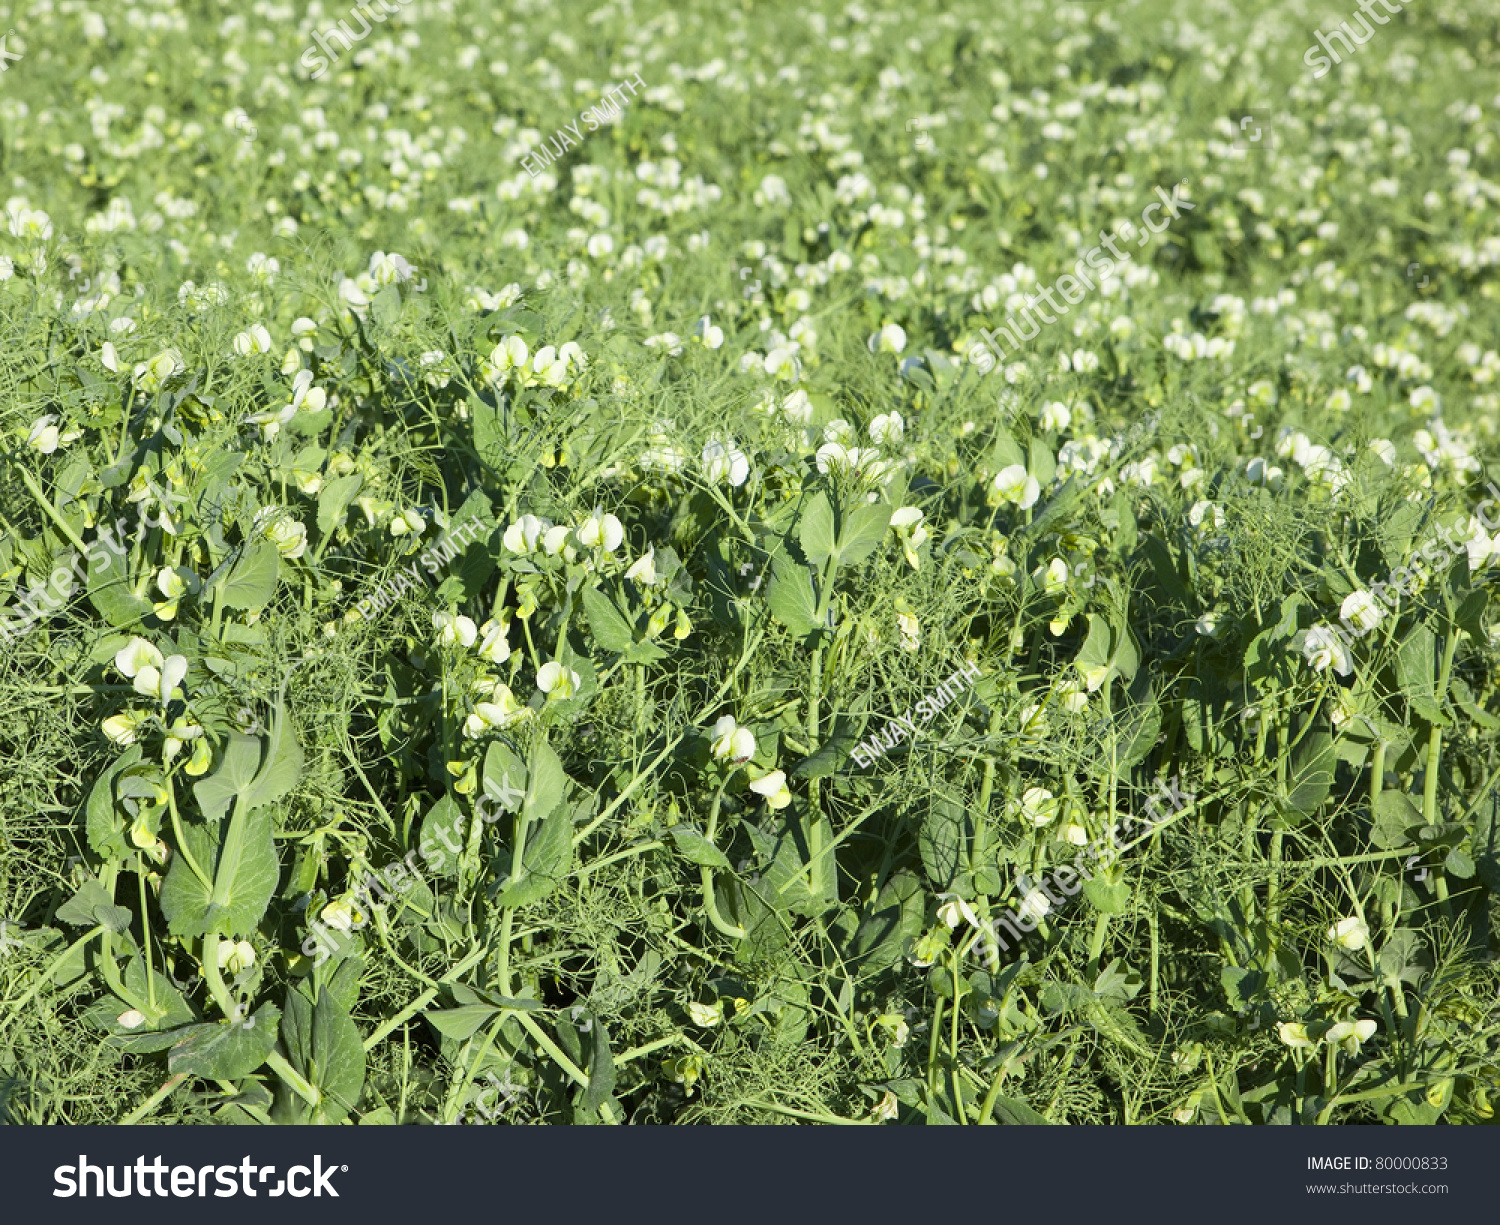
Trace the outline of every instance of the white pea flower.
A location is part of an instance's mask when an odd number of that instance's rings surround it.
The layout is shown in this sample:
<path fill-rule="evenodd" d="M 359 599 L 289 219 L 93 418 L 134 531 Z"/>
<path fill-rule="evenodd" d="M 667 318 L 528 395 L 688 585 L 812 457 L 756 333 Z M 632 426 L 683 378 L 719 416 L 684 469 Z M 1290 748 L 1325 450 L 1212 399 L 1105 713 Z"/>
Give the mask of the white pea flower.
<path fill-rule="evenodd" d="M 1022 919 L 1040 920 L 1053 909 L 1052 902 L 1041 888 L 1034 888 L 1025 894 L 1016 911 Z"/>
<path fill-rule="evenodd" d="M 135 1009 L 129 1009 L 117 1016 L 117 1023 L 122 1029 L 133 1030 L 144 1024 L 147 1019 L 143 1013 Z"/>
<path fill-rule="evenodd" d="M 1344 949 L 1357 950 L 1366 946 L 1369 939 L 1369 927 L 1357 917 L 1350 917 L 1340 920 L 1328 929 L 1328 936 L 1331 941 Z"/>
<path fill-rule="evenodd" d="M 1025 790 L 1019 801 L 1012 801 L 1011 808 L 1012 814 L 1036 828 L 1041 828 L 1051 823 L 1058 815 L 1061 809 L 1060 802 L 1049 789 L 1041 787 L 1030 787 Z"/>
<path fill-rule="evenodd" d="M 503 536 L 503 547 L 512 553 L 525 554 L 534 551 L 545 534 L 552 526 L 550 522 L 530 514 L 524 514 L 521 519 L 508 526 Z"/>
<path fill-rule="evenodd" d="M 441 645 L 448 646 L 460 645 L 466 648 L 475 645 L 479 631 L 470 617 L 443 612 L 433 614 L 432 621 L 434 628 L 439 631 L 439 641 Z"/>
<path fill-rule="evenodd" d="M 580 544 L 588 548 L 602 548 L 611 553 L 623 542 L 624 535 L 622 523 L 615 515 L 606 513 L 602 516 L 592 516 L 577 529 L 576 536 Z"/>
<path fill-rule="evenodd" d="M 512 335 L 495 346 L 486 362 L 481 364 L 481 374 L 491 385 L 503 382 L 512 371 L 518 371 L 518 379 L 525 380 L 525 368 L 530 357 L 530 351 L 524 340 L 519 335 Z"/>
<path fill-rule="evenodd" d="M 713 1028 L 723 1021 L 723 1004 L 721 1000 L 711 1005 L 694 1002 L 690 1002 L 685 1006 L 693 1025 L 705 1028 Z"/>
<path fill-rule="evenodd" d="M 1321 624 L 1307 631 L 1304 641 L 1304 653 L 1309 663 L 1315 671 L 1324 671 L 1331 666 L 1340 676 L 1347 676 L 1352 670 L 1352 661 L 1342 642 L 1331 627 Z"/>
<path fill-rule="evenodd" d="M 1051 402 L 1044 408 L 1041 419 L 1041 426 L 1044 431 L 1061 432 L 1067 430 L 1071 424 L 1072 416 L 1068 407 L 1060 402 Z"/>
<path fill-rule="evenodd" d="M 314 376 L 310 370 L 299 370 L 293 378 L 293 391 L 291 406 L 294 410 L 315 413 L 322 411 L 327 405 L 327 394 L 325 390 L 313 386 Z"/>
<path fill-rule="evenodd" d="M 554 346 L 548 345 L 539 349 L 533 357 L 532 366 L 536 379 L 546 386 L 556 389 L 561 387 L 567 382 L 568 362 L 559 356 Z"/>
<path fill-rule="evenodd" d="M 165 601 L 153 605 L 156 615 L 164 621 L 174 619 L 181 599 L 184 595 L 195 594 L 201 585 L 196 574 L 183 567 L 164 567 L 156 575 L 156 584 Z"/>
<path fill-rule="evenodd" d="M 581 684 L 581 678 L 577 672 L 566 668 L 559 662 L 554 660 L 542 666 L 537 675 L 537 687 L 550 699 L 566 699 L 576 693 Z"/>
<path fill-rule="evenodd" d="M 1369 591 L 1361 589 L 1352 593 L 1342 601 L 1340 612 L 1341 621 L 1361 632 L 1366 632 L 1375 628 L 1384 615 L 1384 609 Z"/>
<path fill-rule="evenodd" d="M 878 332 L 871 335 L 866 344 L 871 352 L 885 352 L 899 355 L 906 347 L 907 337 L 903 328 L 896 324 L 886 324 Z"/>
<path fill-rule="evenodd" d="M 764 359 L 763 366 L 766 374 L 784 381 L 796 381 L 801 375 L 801 364 L 794 349 L 788 346 L 778 346 L 771 349 Z"/>
<path fill-rule="evenodd" d="M 479 631 L 480 637 L 477 650 L 480 656 L 492 664 L 501 664 L 510 658 L 511 650 L 508 641 L 509 622 L 498 623 L 493 620 L 486 621 Z"/>
<path fill-rule="evenodd" d="M 167 381 L 185 369 L 185 364 L 178 350 L 169 348 L 161 351 L 146 362 L 135 366 L 134 377 L 137 384 L 149 393 L 156 394 Z"/>
<path fill-rule="evenodd" d="M 785 773 L 778 769 L 769 772 L 761 778 L 753 780 L 749 784 L 752 791 L 766 799 L 769 809 L 778 810 L 786 807 L 791 802 L 791 795 L 786 783 Z"/>
<path fill-rule="evenodd" d="M 1315 1044 L 1314 1040 L 1309 1036 L 1306 1025 L 1301 1023 L 1284 1022 L 1278 1025 L 1278 1033 L 1281 1041 L 1286 1045 L 1294 1049 L 1311 1049 Z"/>
<path fill-rule="evenodd" d="M 549 557 L 561 554 L 568 563 L 576 560 L 577 552 L 574 535 L 571 529 L 560 524 L 549 529 L 543 537 L 543 548 Z"/>
<path fill-rule="evenodd" d="M 944 894 L 945 901 L 938 907 L 937 918 L 951 930 L 955 930 L 962 922 L 976 928 L 981 926 L 977 917 L 968 903 L 956 895 Z"/>
<path fill-rule="evenodd" d="M 475 702 L 475 711 L 466 718 L 463 733 L 470 738 L 475 738 L 492 729 L 503 729 L 527 716 L 530 712 L 530 708 L 520 703 L 506 684 L 498 681 L 493 687 L 488 700 Z"/>
<path fill-rule="evenodd" d="M 908 506 L 900 508 L 893 513 L 890 524 L 895 529 L 902 544 L 903 552 L 907 563 L 915 570 L 920 568 L 920 559 L 916 553 L 928 539 L 928 532 L 923 525 L 924 513 L 920 509 Z"/>
<path fill-rule="evenodd" d="M 1036 478 L 1029 475 L 1025 467 L 1019 464 L 1012 464 L 1001 470 L 994 478 L 992 488 L 1001 500 L 1015 505 L 1020 509 L 1028 509 L 1035 505 L 1040 495 L 1040 485 Z"/>
<path fill-rule="evenodd" d="M 749 728 L 739 726 L 732 715 L 724 715 L 716 722 L 711 747 L 712 756 L 719 761 L 727 760 L 732 765 L 739 765 L 748 760 L 754 755 L 756 748 L 754 736 Z"/>
<path fill-rule="evenodd" d="M 395 283 L 404 283 L 412 279 L 418 270 L 398 253 L 377 251 L 371 257 L 369 265 L 369 275 L 378 285 L 385 286 Z"/>
<path fill-rule="evenodd" d="M 873 442 L 884 445 L 896 445 L 904 439 L 904 419 L 898 411 L 893 412 L 875 417 L 868 427 L 869 435 Z"/>
<path fill-rule="evenodd" d="M 918 619 L 914 614 L 906 612 L 898 612 L 898 626 L 901 637 L 901 645 L 904 649 L 915 652 L 920 648 L 920 624 Z"/>
<path fill-rule="evenodd" d="M 253 946 L 247 941 L 220 940 L 217 947 L 217 963 L 220 970 L 227 970 L 230 974 L 237 975 L 254 964 L 256 958 Z"/>
<path fill-rule="evenodd" d="M 145 711 L 131 711 L 105 719 L 102 725 L 102 730 L 111 741 L 121 747 L 126 747 L 136 742 L 140 727 L 152 717 Z"/>
<path fill-rule="evenodd" d="M 625 577 L 646 586 L 654 586 L 658 580 L 654 562 L 654 545 L 625 571 Z"/>
<path fill-rule="evenodd" d="M 303 523 L 288 517 L 279 517 L 270 520 L 263 525 L 262 534 L 275 545 L 282 556 L 290 560 L 294 560 L 303 556 L 307 547 L 307 529 Z"/>
<path fill-rule="evenodd" d="M 1062 558 L 1054 557 L 1045 568 L 1038 567 L 1033 577 L 1038 579 L 1047 595 L 1058 595 L 1066 589 L 1071 573 L 1067 564 Z"/>
<path fill-rule="evenodd" d="M 64 432 L 56 423 L 58 419 L 57 415 L 48 414 L 38 419 L 32 424 L 26 442 L 35 450 L 44 455 L 50 454 L 76 440 L 82 436 L 80 431 L 71 429 Z"/>
<path fill-rule="evenodd" d="M 724 332 L 721 328 L 712 324 L 710 316 L 705 315 L 700 320 L 695 329 L 695 337 L 707 348 L 713 350 L 719 349 L 724 344 Z"/>
<path fill-rule="evenodd" d="M 265 355 L 271 352 L 273 346 L 271 337 L 266 327 L 260 324 L 256 324 L 235 336 L 232 343 L 235 353 L 241 357 Z"/>
<path fill-rule="evenodd" d="M 1375 1034 L 1377 1026 L 1375 1020 L 1365 1019 L 1353 1022 L 1339 1022 L 1332 1026 L 1324 1036 L 1324 1041 L 1331 1045 L 1340 1046 L 1349 1056 L 1357 1056 L 1362 1044 Z"/>
<path fill-rule="evenodd" d="M 714 483 L 727 483 L 736 488 L 744 484 L 748 478 L 750 470 L 749 458 L 737 445 L 734 438 L 723 440 L 710 440 L 703 449 L 702 458 L 708 480 Z"/>
<path fill-rule="evenodd" d="M 419 511 L 413 508 L 397 512 L 393 517 L 388 527 L 389 534 L 394 537 L 410 534 L 419 536 L 426 530 L 426 521 Z"/>
<path fill-rule="evenodd" d="M 186 657 L 176 654 L 165 657 L 150 642 L 134 636 L 129 643 L 116 654 L 114 661 L 117 668 L 126 678 L 132 680 L 135 691 L 143 696 L 155 698 L 165 706 L 171 699 L 180 682 L 185 678 L 188 666 Z"/>

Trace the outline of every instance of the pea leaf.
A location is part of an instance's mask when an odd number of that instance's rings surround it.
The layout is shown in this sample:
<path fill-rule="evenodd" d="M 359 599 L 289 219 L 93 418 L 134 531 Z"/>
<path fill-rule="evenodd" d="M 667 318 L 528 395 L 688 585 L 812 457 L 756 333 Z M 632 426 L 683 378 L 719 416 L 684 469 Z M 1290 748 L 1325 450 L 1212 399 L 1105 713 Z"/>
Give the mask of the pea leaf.
<path fill-rule="evenodd" d="M 799 637 L 818 631 L 824 627 L 816 617 L 817 602 L 812 573 L 807 567 L 798 564 L 785 555 L 780 555 L 773 562 L 768 592 L 768 604 L 771 612 L 786 628 Z"/>
<path fill-rule="evenodd" d="M 893 509 L 888 503 L 864 503 L 854 508 L 847 516 L 840 533 L 838 555 L 840 562 L 857 562 L 870 555 L 884 539 L 889 526 Z"/>
<path fill-rule="evenodd" d="M 281 1013 L 276 1006 L 268 1003 L 259 1008 L 248 1021 L 228 1024 L 206 1024 L 191 1026 L 177 1032 L 182 1035 L 168 1054 L 168 1068 L 173 1074 L 184 1073 L 214 1080 L 237 1080 L 249 1075 L 262 1065 L 275 1047 Z"/>
<path fill-rule="evenodd" d="M 835 552 L 837 545 L 834 508 L 826 492 L 819 491 L 812 499 L 802 514 L 799 530 L 799 541 L 804 555 L 811 564 L 820 565 Z"/>
<path fill-rule="evenodd" d="M 635 639 L 631 625 L 604 593 L 593 587 L 584 587 L 581 596 L 590 627 L 597 641 L 606 651 L 625 652 L 634 644 Z"/>
<path fill-rule="evenodd" d="M 97 879 L 90 879 L 84 883 L 74 895 L 58 909 L 55 916 L 60 922 L 75 926 L 90 927 L 101 924 L 112 932 L 121 933 L 130 930 L 131 912 L 114 904 L 112 899 Z"/>
<path fill-rule="evenodd" d="M 275 588 L 279 564 L 279 553 L 276 547 L 268 541 L 259 541 L 248 547 L 235 562 L 223 582 L 221 601 L 225 607 L 253 611 L 264 607 L 270 600 Z"/>
<path fill-rule="evenodd" d="M 223 819 L 235 797 L 249 790 L 258 772 L 261 756 L 261 742 L 259 737 L 230 730 L 219 769 L 193 786 L 193 793 L 205 818 L 213 823 Z"/>
<path fill-rule="evenodd" d="M 732 867 L 728 857 L 708 839 L 702 831 L 691 825 L 678 825 L 671 828 L 670 833 L 677 849 L 686 859 L 697 865 L 726 870 Z"/>
<path fill-rule="evenodd" d="M 133 744 L 103 772 L 96 780 L 90 792 L 85 811 L 85 830 L 90 847 L 104 859 L 121 858 L 127 853 L 124 840 L 125 820 L 116 803 L 114 785 L 117 778 L 142 758 L 142 747 Z"/>
<path fill-rule="evenodd" d="M 87 588 L 90 600 L 98 612 L 112 627 L 125 628 L 134 626 L 154 610 L 151 602 L 136 595 L 131 588 L 126 556 L 122 551 L 105 547 L 93 549 L 89 556 Z M 104 565 L 98 565 L 102 558 Z"/>
<path fill-rule="evenodd" d="M 160 903 L 173 935 L 184 937 L 203 936 L 214 930 L 245 933 L 254 931 L 275 892 L 281 870 L 273 842 L 272 808 L 263 807 L 237 813 L 229 823 L 215 826 L 185 825 L 183 832 L 188 852 L 209 878 L 207 886 L 189 866 L 180 847 L 160 891 Z"/>
<path fill-rule="evenodd" d="M 358 472 L 328 481 L 320 491 L 318 499 L 317 526 L 320 534 L 326 535 L 343 522 L 349 506 L 362 487 L 364 478 Z"/>

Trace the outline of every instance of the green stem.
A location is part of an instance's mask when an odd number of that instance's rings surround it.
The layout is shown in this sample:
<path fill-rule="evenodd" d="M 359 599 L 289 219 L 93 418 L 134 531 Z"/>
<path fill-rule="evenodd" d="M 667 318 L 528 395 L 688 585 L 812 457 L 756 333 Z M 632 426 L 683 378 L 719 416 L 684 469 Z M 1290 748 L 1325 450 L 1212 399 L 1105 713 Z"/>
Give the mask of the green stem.
<path fill-rule="evenodd" d="M 65 520 L 43 493 L 35 479 L 25 467 L 18 463 L 16 467 L 25 486 L 45 513 L 54 523 L 66 538 L 81 553 L 87 554 L 89 548 Z"/>
<path fill-rule="evenodd" d="M 706 865 L 700 865 L 700 876 L 705 910 L 713 926 L 721 933 L 733 939 L 743 939 L 748 935 L 748 931 L 723 919 L 718 910 L 712 869 Z M 707 824 L 705 838 L 711 847 L 714 843 L 722 801 L 730 776 L 726 777 L 715 796 Z"/>
<path fill-rule="evenodd" d="M 99 924 L 77 940 L 61 953 L 22 996 L 12 1002 L 8 1002 L 4 1013 L 0 1015 L 0 1033 L 23 1014 L 26 1007 L 41 991 L 61 965 L 95 938 L 109 932 L 105 926 Z"/>
<path fill-rule="evenodd" d="M 136 1109 L 119 1121 L 119 1125 L 132 1125 L 138 1123 L 148 1115 L 180 1085 L 187 1077 L 188 1073 L 178 1073 L 170 1078 L 149 1098 Z"/>
<path fill-rule="evenodd" d="M 316 1108 L 322 1104 L 322 1095 L 319 1090 L 302 1077 L 280 1052 L 274 1051 L 267 1057 L 266 1064 L 290 1087 L 310 1105 Z"/>

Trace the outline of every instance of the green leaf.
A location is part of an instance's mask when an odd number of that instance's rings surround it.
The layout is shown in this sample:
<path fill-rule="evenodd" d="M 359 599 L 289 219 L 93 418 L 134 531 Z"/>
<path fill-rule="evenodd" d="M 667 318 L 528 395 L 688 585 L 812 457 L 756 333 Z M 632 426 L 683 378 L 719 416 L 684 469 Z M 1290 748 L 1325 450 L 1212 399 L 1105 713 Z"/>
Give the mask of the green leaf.
<path fill-rule="evenodd" d="M 451 1009 L 430 1011 L 423 1014 L 439 1033 L 458 1042 L 466 1041 L 476 1033 L 493 1017 L 499 1015 L 501 1010 L 485 1004 L 467 1004 Z"/>
<path fill-rule="evenodd" d="M 370 303 L 371 314 L 376 323 L 383 328 L 391 328 L 399 318 L 401 307 L 401 300 L 398 288 L 393 284 L 387 286 L 374 296 Z"/>
<path fill-rule="evenodd" d="M 635 638 L 630 624 L 605 594 L 593 587 L 584 587 L 581 596 L 590 627 L 597 641 L 606 651 L 625 652 L 634 644 Z"/>
<path fill-rule="evenodd" d="M 96 779 L 86 804 L 86 835 L 91 848 L 105 860 L 123 858 L 128 852 L 125 841 L 126 822 L 117 805 L 114 784 L 120 775 L 141 760 L 143 750 L 139 744 L 131 746 Z"/>
<path fill-rule="evenodd" d="M 257 807 L 273 804 L 291 791 L 300 776 L 304 762 L 304 756 L 290 723 L 282 699 L 278 697 L 278 703 L 272 714 L 271 728 L 266 739 L 266 750 L 261 767 L 239 802 L 247 807 Z"/>
<path fill-rule="evenodd" d="M 1418 624 L 1399 647 L 1396 662 L 1397 681 L 1412 709 L 1429 722 L 1441 723 L 1445 721 L 1436 696 L 1436 656 L 1437 640 L 1432 630 L 1425 624 Z"/>
<path fill-rule="evenodd" d="M 671 828 L 670 833 L 677 850 L 693 864 L 726 870 L 732 867 L 728 857 L 705 837 L 702 831 L 691 825 L 678 825 Z"/>
<path fill-rule="evenodd" d="M 543 741 L 538 741 L 533 750 L 528 785 L 521 813 L 521 825 L 529 831 L 519 870 L 500 893 L 496 903 L 502 907 L 520 907 L 547 896 L 562 883 L 572 865 L 573 810 L 564 802 L 570 781 L 555 751 Z"/>
<path fill-rule="evenodd" d="M 254 932 L 275 892 L 281 870 L 273 840 L 272 809 L 265 807 L 236 813 L 228 823 L 215 826 L 185 825 L 184 836 L 194 860 L 211 879 L 207 887 L 188 866 L 185 854 L 177 853 L 160 891 L 160 903 L 172 934 L 181 937 L 205 936 L 213 930 L 230 934 Z"/>
<path fill-rule="evenodd" d="M 458 875 L 464 844 L 465 814 L 450 795 L 445 795 L 430 808 L 423 819 L 418 840 L 419 852 L 427 867 L 436 875 L 450 877 Z"/>
<path fill-rule="evenodd" d="M 597 1111 L 609 1098 L 617 1082 L 617 1075 L 605 1027 L 597 1018 L 593 1018 L 590 1032 L 592 1039 L 592 1049 L 588 1067 L 589 1081 L 584 1096 L 583 1107 L 590 1113 Z"/>
<path fill-rule="evenodd" d="M 152 603 L 134 594 L 131 588 L 126 553 L 106 547 L 95 549 L 89 554 L 87 588 L 93 606 L 109 625 L 118 628 L 134 627 L 146 616 L 154 612 Z M 102 557 L 106 563 L 101 567 L 97 564 Z"/>
<path fill-rule="evenodd" d="M 309 1082 L 321 1092 L 322 1100 L 314 1118 L 315 1122 L 330 1124 L 342 1122 L 356 1107 L 364 1084 L 366 1061 L 362 1035 L 347 1011 L 325 987 L 320 992 L 312 1017 L 311 1058 L 303 1073 Z"/>
<path fill-rule="evenodd" d="M 523 760 L 504 742 L 496 740 L 488 748 L 484 761 L 481 780 L 483 795 L 487 805 L 486 815 L 502 810 L 519 811 L 528 785 L 529 773 Z"/>
<path fill-rule="evenodd" d="M 326 536 L 337 526 L 342 524 L 350 504 L 358 494 L 363 484 L 364 476 L 355 473 L 328 481 L 321 489 L 318 498 L 317 526 L 321 535 Z"/>
<path fill-rule="evenodd" d="M 889 504 L 882 502 L 873 504 L 865 503 L 857 506 L 846 516 L 839 539 L 838 554 L 840 563 L 858 562 L 871 554 L 880 545 L 888 530 L 893 509 Z"/>
<path fill-rule="evenodd" d="M 263 608 L 269 601 L 274 592 L 279 565 L 279 553 L 276 547 L 268 541 L 258 541 L 244 550 L 223 581 L 221 603 L 227 608 L 253 611 Z"/>
<path fill-rule="evenodd" d="M 800 637 L 820 630 L 824 626 L 816 619 L 817 601 L 812 572 L 783 554 L 774 560 L 768 591 L 768 604 L 771 612 L 789 631 Z"/>
<path fill-rule="evenodd" d="M 861 703 L 849 708 L 851 712 L 837 716 L 827 741 L 807 757 L 800 759 L 787 773 L 789 778 L 819 778 L 834 774 L 838 768 L 849 760 L 851 752 L 860 742 L 855 715 L 865 713 L 867 708 Z"/>
<path fill-rule="evenodd" d="M 1124 882 L 1109 881 L 1104 876 L 1097 876 L 1083 884 L 1083 893 L 1095 910 L 1103 914 L 1122 914 L 1128 909 L 1130 890 Z"/>
<path fill-rule="evenodd" d="M 819 491 L 812 499 L 802 515 L 799 527 L 799 542 L 806 560 L 814 565 L 820 565 L 835 552 L 837 545 L 834 508 L 826 492 Z"/>
<path fill-rule="evenodd" d="M 1480 879 L 1492 893 L 1500 892 L 1500 787 L 1492 791 L 1489 811 L 1477 814 L 1471 843 L 1475 851 L 1476 869 Z"/>
<path fill-rule="evenodd" d="M 862 915 L 849 946 L 850 970 L 857 970 L 862 977 L 888 969 L 901 960 L 908 942 L 921 936 L 925 920 L 925 897 L 921 882 L 915 873 L 903 868 L 897 871 L 882 888 L 875 903 Z"/>
<path fill-rule="evenodd" d="M 1332 789 L 1337 760 L 1332 738 L 1326 731 L 1319 730 L 1308 734 L 1299 747 L 1293 760 L 1287 783 L 1286 803 L 1289 808 L 1304 817 L 1309 816 L 1320 807 Z"/>
<path fill-rule="evenodd" d="M 228 1024 L 200 1024 L 178 1031 L 182 1036 L 171 1049 L 168 1059 L 168 1069 L 172 1074 L 185 1073 L 206 1079 L 234 1081 L 247 1076 L 262 1065 L 275 1047 L 280 1019 L 280 1009 L 269 1003 L 258 1009 L 248 1021 Z"/>
<path fill-rule="evenodd" d="M 1000 1095 L 995 1098 L 992 1113 L 999 1124 L 1006 1125 L 1053 1125 L 1047 1118 L 1036 1111 L 1024 1102 L 1016 1099 Z"/>
<path fill-rule="evenodd" d="M 545 741 L 538 741 L 533 750 L 524 805 L 525 815 L 532 821 L 548 816 L 562 804 L 570 781 L 555 751 Z"/>
<path fill-rule="evenodd" d="M 567 804 L 559 804 L 534 831 L 526 846 L 519 875 L 508 882 L 497 898 L 497 906 L 513 908 L 527 905 L 548 895 L 561 885 L 572 866 L 572 811 Z"/>
<path fill-rule="evenodd" d="M 1041 439 L 1033 439 L 1029 446 L 1028 474 L 1037 480 L 1043 489 L 1047 488 L 1056 474 L 1056 461 L 1050 447 Z"/>
<path fill-rule="evenodd" d="M 129 930 L 132 916 L 130 910 L 116 906 L 98 879 L 88 879 L 70 899 L 59 907 L 55 916 L 58 921 L 74 926 L 91 927 L 101 924 L 112 932 L 123 933 Z"/>
<path fill-rule="evenodd" d="M 1394 849 L 1410 845 L 1412 840 L 1409 830 L 1423 825 L 1424 819 L 1421 810 L 1406 794 L 1396 791 L 1383 791 L 1376 797 L 1371 836 L 1372 844 L 1382 849 Z"/>
<path fill-rule="evenodd" d="M 924 867 L 933 886 L 941 891 L 947 890 L 953 882 L 965 858 L 971 834 L 971 823 L 967 812 L 961 805 L 945 799 L 933 799 L 919 833 L 919 847 Z"/>
<path fill-rule="evenodd" d="M 1225 991 L 1229 1006 L 1237 1011 L 1251 1005 L 1261 998 L 1269 985 L 1268 975 L 1263 971 L 1225 965 L 1221 970 L 1221 984 Z"/>
<path fill-rule="evenodd" d="M 230 730 L 219 769 L 213 774 L 193 784 L 193 792 L 203 816 L 212 823 L 223 819 L 235 797 L 248 791 L 258 772 L 261 755 L 261 742 L 259 737 Z"/>

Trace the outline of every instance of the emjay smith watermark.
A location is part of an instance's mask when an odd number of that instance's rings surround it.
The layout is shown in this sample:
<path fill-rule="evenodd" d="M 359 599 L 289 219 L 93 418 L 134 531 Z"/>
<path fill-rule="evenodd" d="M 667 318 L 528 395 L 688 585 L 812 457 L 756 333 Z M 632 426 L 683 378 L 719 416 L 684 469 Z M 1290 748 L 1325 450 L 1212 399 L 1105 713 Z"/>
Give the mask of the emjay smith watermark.
<path fill-rule="evenodd" d="M 547 142 L 542 143 L 521 159 L 521 165 L 534 178 L 544 169 L 561 157 L 563 153 L 581 144 L 582 138 L 576 121 L 556 131 L 556 135 Z M 602 122 L 612 121 L 622 113 L 623 104 L 614 97 L 616 92 L 629 87 L 633 100 L 639 87 L 646 88 L 645 83 L 638 72 L 634 81 L 608 89 L 601 102 L 589 108 L 578 119 L 586 124 L 589 132 L 597 130 Z M 538 164 L 534 167 L 527 164 L 534 159 Z"/>

